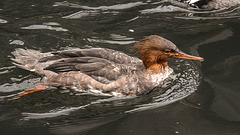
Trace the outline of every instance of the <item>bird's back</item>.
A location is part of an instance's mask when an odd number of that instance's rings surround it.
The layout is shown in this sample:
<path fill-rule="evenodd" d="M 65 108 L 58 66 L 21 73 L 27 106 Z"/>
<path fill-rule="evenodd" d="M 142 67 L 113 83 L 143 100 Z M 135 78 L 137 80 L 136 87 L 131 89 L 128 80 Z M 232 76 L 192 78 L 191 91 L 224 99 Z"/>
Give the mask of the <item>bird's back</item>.
<path fill-rule="evenodd" d="M 54 86 L 71 87 L 78 87 L 79 83 L 81 83 L 81 87 L 88 87 L 99 88 L 106 91 L 114 88 L 117 89 L 124 82 L 126 84 L 131 83 L 128 81 L 135 78 L 130 75 L 136 74 L 136 71 L 140 72 L 145 69 L 145 68 L 140 59 L 126 55 L 126 54 L 114 50 L 101 48 L 94 48 L 90 49 L 80 49 L 70 50 L 55 52 L 41 53 L 41 52 L 29 49 L 26 50 L 22 49 L 16 49 L 12 54 L 16 57 L 12 59 L 17 66 L 27 70 L 32 71 L 36 73 L 48 77 L 46 84 Z"/>

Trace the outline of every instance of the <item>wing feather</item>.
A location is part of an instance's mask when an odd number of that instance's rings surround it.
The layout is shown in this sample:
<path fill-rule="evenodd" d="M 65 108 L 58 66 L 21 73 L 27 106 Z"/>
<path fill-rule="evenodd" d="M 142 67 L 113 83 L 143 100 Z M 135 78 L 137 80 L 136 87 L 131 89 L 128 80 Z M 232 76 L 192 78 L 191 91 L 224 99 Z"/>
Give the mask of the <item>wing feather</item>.
<path fill-rule="evenodd" d="M 143 66 L 142 62 L 137 58 L 131 57 L 123 53 L 114 50 L 101 48 L 93 48 L 91 49 L 80 49 L 72 51 L 70 51 L 52 52 L 53 56 L 44 57 L 39 60 L 41 62 L 45 62 L 53 60 L 57 61 L 43 69 L 45 70 L 49 70 L 58 73 L 74 71 L 80 71 L 90 76 L 99 76 L 107 79 L 111 81 L 111 80 L 115 80 L 120 76 L 124 74 L 126 74 L 138 68 Z"/>
<path fill-rule="evenodd" d="M 88 57 L 93 57 L 100 58 L 111 61 L 116 63 L 123 64 L 137 64 L 141 63 L 141 60 L 137 58 L 129 56 L 125 54 L 118 51 L 112 50 L 113 49 L 99 48 L 92 48 L 90 49 L 80 49 L 64 51 L 56 52 L 52 52 L 53 56 L 44 57 L 39 60 L 39 62 L 45 62 L 50 60 L 54 60 L 64 58 Z"/>

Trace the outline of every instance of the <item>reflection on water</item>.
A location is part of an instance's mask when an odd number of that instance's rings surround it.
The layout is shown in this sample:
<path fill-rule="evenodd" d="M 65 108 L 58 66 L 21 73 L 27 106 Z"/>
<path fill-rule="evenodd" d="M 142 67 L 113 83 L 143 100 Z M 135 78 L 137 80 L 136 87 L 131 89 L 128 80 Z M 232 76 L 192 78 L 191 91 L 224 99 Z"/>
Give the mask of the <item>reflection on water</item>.
<path fill-rule="evenodd" d="M 61 24 L 56 23 L 45 23 L 42 25 L 31 25 L 26 27 L 22 27 L 22 29 L 32 30 L 37 29 L 45 29 L 49 30 L 62 31 L 67 31 L 69 30 L 60 27 L 56 27 L 57 24 L 57 26 Z M 54 26 L 51 26 L 52 25 Z"/>
<path fill-rule="evenodd" d="M 112 40 L 97 39 L 97 37 L 91 38 L 93 39 L 88 38 L 86 39 L 90 42 L 101 43 L 114 44 L 123 45 L 127 45 L 132 44 L 137 42 L 138 41 L 134 41 L 133 38 L 128 38 L 128 37 L 115 34 L 111 34 L 110 37 Z"/>
<path fill-rule="evenodd" d="M 0 19 L 0 23 L 7 23 L 7 21 L 3 19 Z"/>
<path fill-rule="evenodd" d="M 13 3 L 7 0 L 0 5 L 0 39 L 2 48 L 0 62 L 0 128 L 3 134 L 30 134 L 43 132 L 47 134 L 79 134 L 83 133 L 90 134 L 167 134 L 238 134 L 240 125 L 239 98 L 239 62 L 239 32 L 240 6 L 235 6 L 217 10 L 199 9 L 193 8 L 175 0 L 147 1 L 74 1 L 22 1 Z M 15 95 L 32 88 L 41 81 L 41 77 L 13 66 L 10 60 L 12 51 L 16 48 L 33 48 L 44 52 L 74 48 L 104 47 L 121 51 L 129 55 L 139 57 L 132 50 L 133 45 L 144 37 L 156 34 L 171 40 L 182 50 L 191 54 L 204 57 L 205 61 L 201 63 L 187 60 L 171 60 L 169 65 L 174 69 L 174 73 L 165 81 L 161 87 L 157 88 L 151 93 L 137 97 L 114 97 L 82 92 L 66 89 L 49 88 L 48 90 L 30 95 L 17 100 L 11 100 Z"/>
<path fill-rule="evenodd" d="M 98 14 L 98 12 L 96 11 L 80 11 L 66 16 L 61 17 L 63 18 L 68 19 L 79 19 L 86 16 L 94 16 Z"/>
<path fill-rule="evenodd" d="M 132 8 L 138 6 L 145 4 L 141 2 L 136 2 L 130 3 L 132 2 L 124 4 L 120 4 L 108 6 L 102 6 L 96 7 L 84 6 L 72 3 L 65 1 L 63 2 L 54 2 L 56 3 L 52 6 L 65 6 L 75 8 L 79 8 L 89 10 L 120 10 Z"/>

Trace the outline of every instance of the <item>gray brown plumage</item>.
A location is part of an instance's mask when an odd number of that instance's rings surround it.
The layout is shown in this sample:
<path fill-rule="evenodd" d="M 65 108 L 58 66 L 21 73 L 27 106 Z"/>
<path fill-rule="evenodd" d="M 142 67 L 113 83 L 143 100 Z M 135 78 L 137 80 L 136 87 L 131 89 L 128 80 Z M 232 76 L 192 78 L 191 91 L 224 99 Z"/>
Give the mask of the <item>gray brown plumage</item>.
<path fill-rule="evenodd" d="M 172 69 L 168 67 L 167 60 L 171 58 L 181 58 L 199 60 L 203 60 L 202 58 L 193 56 L 187 55 L 179 51 L 177 47 L 170 41 L 159 36 L 154 35 L 146 38 L 135 45 L 135 49 L 139 52 L 142 60 L 127 55 L 118 51 L 104 48 L 78 49 L 55 52 L 41 53 L 41 52 L 29 49 L 26 50 L 22 49 L 16 49 L 12 54 L 16 57 L 12 59 L 15 65 L 24 69 L 29 70 L 41 75 L 46 76 L 45 84 L 47 85 L 85 90 L 96 89 L 104 93 L 108 93 L 113 94 L 114 92 L 126 95 L 137 95 L 146 93 L 152 90 L 172 72 Z"/>

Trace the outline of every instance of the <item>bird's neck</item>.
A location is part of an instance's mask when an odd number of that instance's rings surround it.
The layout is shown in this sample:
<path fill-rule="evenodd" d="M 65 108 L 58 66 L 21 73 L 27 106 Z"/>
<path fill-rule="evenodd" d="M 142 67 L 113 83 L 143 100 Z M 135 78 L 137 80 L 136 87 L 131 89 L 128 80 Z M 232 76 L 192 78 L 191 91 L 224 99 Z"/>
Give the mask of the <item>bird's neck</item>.
<path fill-rule="evenodd" d="M 165 72 L 164 71 L 167 66 L 167 63 L 163 63 L 165 64 L 155 64 L 148 67 L 147 66 L 147 70 L 156 72 L 157 73 Z"/>
<path fill-rule="evenodd" d="M 164 71 L 164 70 L 167 66 L 168 68 L 168 64 L 166 60 L 160 60 L 156 58 L 151 58 L 147 57 L 149 58 L 142 58 L 143 63 L 148 71 L 153 71 L 157 73 L 165 72 Z"/>

